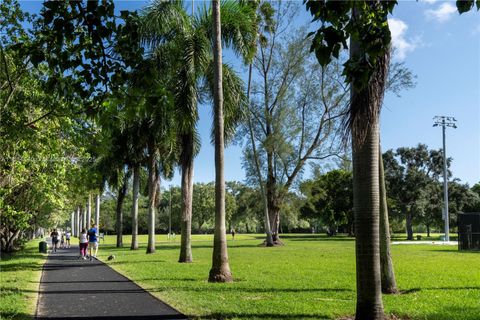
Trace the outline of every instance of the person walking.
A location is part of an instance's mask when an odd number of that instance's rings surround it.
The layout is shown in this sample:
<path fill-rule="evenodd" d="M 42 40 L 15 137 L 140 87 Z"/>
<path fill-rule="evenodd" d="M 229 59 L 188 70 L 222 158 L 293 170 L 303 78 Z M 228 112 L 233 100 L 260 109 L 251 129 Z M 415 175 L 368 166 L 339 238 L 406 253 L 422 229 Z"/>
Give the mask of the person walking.
<path fill-rule="evenodd" d="M 88 239 L 86 230 L 83 228 L 81 233 L 79 237 L 80 258 L 84 260 L 86 259 L 88 243 Z"/>
<path fill-rule="evenodd" d="M 56 252 L 58 246 L 59 238 L 58 240 L 59 235 L 56 229 L 53 229 L 52 234 L 51 232 L 50 236 L 52 240 L 52 246 L 53 252 Z"/>
<path fill-rule="evenodd" d="M 88 232 L 89 248 L 90 260 L 91 260 L 96 257 L 98 250 L 97 228 L 97 225 L 94 225 Z M 94 250 L 94 254 L 92 256 L 92 250 Z"/>
<path fill-rule="evenodd" d="M 70 240 L 71 234 L 69 230 L 67 229 L 66 233 L 65 234 L 66 247 L 69 248 L 70 248 Z"/>

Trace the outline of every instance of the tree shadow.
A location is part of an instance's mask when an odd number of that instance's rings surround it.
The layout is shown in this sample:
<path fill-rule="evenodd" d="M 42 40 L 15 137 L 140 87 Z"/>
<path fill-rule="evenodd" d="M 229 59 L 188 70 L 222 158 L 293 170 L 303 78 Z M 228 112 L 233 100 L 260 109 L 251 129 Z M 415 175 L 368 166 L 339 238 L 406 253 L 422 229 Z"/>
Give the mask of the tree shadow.
<path fill-rule="evenodd" d="M 185 315 L 177 314 L 167 314 L 165 315 L 149 315 L 127 316 L 123 316 L 115 315 L 117 316 L 100 315 L 102 316 L 95 315 L 94 317 L 95 319 L 108 320 L 112 319 L 113 320 L 117 319 L 122 320 L 150 320 L 157 319 L 161 320 L 164 319 L 168 320 L 172 319 L 189 319 Z M 62 319 L 75 320 L 81 320 L 92 319 L 93 317 L 89 315 L 84 315 L 86 316 L 80 317 L 76 316 L 67 318 L 63 317 L 47 316 L 49 317 L 35 317 L 35 320 L 54 320 L 52 319 L 58 320 Z"/>
<path fill-rule="evenodd" d="M 401 294 L 407 294 L 414 293 L 422 291 L 435 291 L 454 290 L 454 291 L 461 290 L 480 290 L 480 286 L 477 287 L 473 286 L 466 286 L 460 287 L 456 286 L 458 287 L 431 287 L 413 288 L 405 290 L 401 290 Z"/>
<path fill-rule="evenodd" d="M 303 313 L 290 314 L 272 313 L 249 313 L 245 312 L 231 313 L 225 313 L 219 312 L 217 313 L 213 313 L 203 316 L 198 317 L 198 319 L 210 319 L 221 320 L 242 318 L 243 319 L 299 319 L 331 319 L 331 317 L 327 315 L 323 314 Z"/>
<path fill-rule="evenodd" d="M 478 320 L 480 313 L 480 304 L 476 307 L 464 306 L 460 307 L 454 306 L 448 306 L 438 309 L 431 313 L 426 315 L 425 319 L 440 320 L 451 320 L 455 315 L 457 319 L 468 320 Z"/>
<path fill-rule="evenodd" d="M 0 267 L 2 273 L 3 272 L 7 272 L 24 271 L 37 271 L 42 269 L 42 265 L 35 263 L 12 263 L 10 264 L 5 264 Z"/>
<path fill-rule="evenodd" d="M 205 292 L 205 290 L 211 291 L 222 292 L 237 292 L 260 293 L 294 293 L 317 292 L 353 292 L 353 289 L 339 288 L 264 288 L 266 287 L 258 288 L 246 288 L 231 286 L 214 286 L 206 288 L 204 287 L 176 287 L 168 286 L 169 290 L 173 289 L 174 290 L 188 291 L 199 292 Z M 153 292 L 158 292 L 165 291 L 166 288 L 153 288 L 146 291 Z"/>
<path fill-rule="evenodd" d="M 480 250 L 464 251 L 466 250 L 457 250 L 459 249 L 455 246 L 451 246 L 453 247 L 450 249 L 439 249 L 431 248 L 433 249 L 424 250 L 422 251 L 432 252 L 430 251 L 441 252 L 445 252 L 461 254 L 479 254 L 480 252 Z"/>

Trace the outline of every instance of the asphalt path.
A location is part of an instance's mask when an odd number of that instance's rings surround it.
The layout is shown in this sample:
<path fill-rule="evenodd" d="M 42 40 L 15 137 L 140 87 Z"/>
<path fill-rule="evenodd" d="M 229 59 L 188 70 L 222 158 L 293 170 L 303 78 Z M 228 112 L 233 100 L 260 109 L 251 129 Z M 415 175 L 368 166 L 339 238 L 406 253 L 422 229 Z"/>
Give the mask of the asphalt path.
<path fill-rule="evenodd" d="M 50 253 L 43 268 L 40 285 L 36 316 L 37 320 L 48 319 L 132 319 L 138 320 L 145 319 L 186 319 L 188 318 L 163 302 L 156 298 L 146 291 L 102 262 L 95 259 L 91 261 L 78 259 L 79 251 L 78 246 L 73 246 L 69 249 L 57 249 L 57 252 Z"/>

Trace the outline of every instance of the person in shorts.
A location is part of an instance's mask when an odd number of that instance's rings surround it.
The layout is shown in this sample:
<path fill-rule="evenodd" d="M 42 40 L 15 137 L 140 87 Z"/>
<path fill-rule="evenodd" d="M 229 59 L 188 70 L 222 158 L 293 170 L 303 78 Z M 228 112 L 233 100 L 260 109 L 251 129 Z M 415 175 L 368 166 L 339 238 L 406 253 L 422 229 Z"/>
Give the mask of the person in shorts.
<path fill-rule="evenodd" d="M 50 236 L 52 240 L 53 253 L 54 252 L 56 252 L 58 245 L 59 239 L 59 235 L 56 229 L 53 229 L 53 230 Z"/>
<path fill-rule="evenodd" d="M 66 248 L 70 248 L 70 240 L 71 234 L 69 230 L 67 230 L 65 234 Z"/>
<path fill-rule="evenodd" d="M 88 232 L 89 250 L 90 256 L 90 260 L 91 260 L 96 257 L 98 250 L 98 246 L 97 229 L 97 225 L 94 225 Z M 94 250 L 94 254 L 92 256 L 92 250 Z"/>
<path fill-rule="evenodd" d="M 86 259 L 88 243 L 88 239 L 87 232 L 85 229 L 82 229 L 82 231 L 79 237 L 80 258 L 84 260 Z"/>

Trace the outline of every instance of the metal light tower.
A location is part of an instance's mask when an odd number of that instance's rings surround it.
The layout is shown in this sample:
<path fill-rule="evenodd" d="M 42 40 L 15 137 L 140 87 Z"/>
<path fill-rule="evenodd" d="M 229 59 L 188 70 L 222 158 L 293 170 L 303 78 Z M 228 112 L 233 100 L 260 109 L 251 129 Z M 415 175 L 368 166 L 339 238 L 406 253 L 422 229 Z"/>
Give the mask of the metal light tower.
<path fill-rule="evenodd" d="M 454 117 L 440 116 L 436 116 L 432 119 L 435 121 L 433 127 L 442 126 L 443 146 L 443 156 L 444 162 L 443 160 L 444 182 L 444 210 L 445 232 L 445 237 L 444 241 L 449 242 L 449 224 L 448 201 L 448 183 L 447 168 L 446 145 L 446 127 L 457 128 L 455 124 L 456 120 Z"/>

